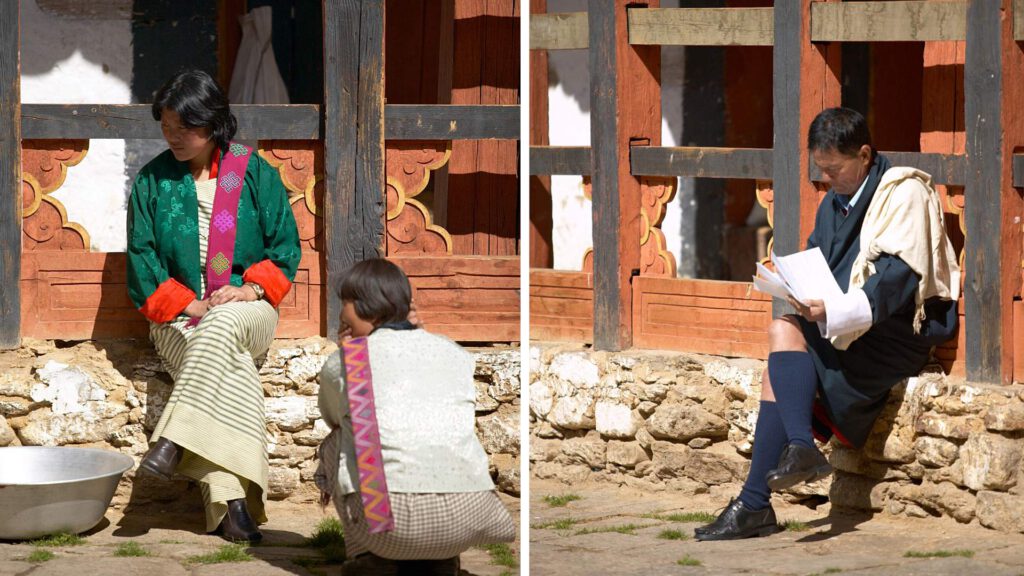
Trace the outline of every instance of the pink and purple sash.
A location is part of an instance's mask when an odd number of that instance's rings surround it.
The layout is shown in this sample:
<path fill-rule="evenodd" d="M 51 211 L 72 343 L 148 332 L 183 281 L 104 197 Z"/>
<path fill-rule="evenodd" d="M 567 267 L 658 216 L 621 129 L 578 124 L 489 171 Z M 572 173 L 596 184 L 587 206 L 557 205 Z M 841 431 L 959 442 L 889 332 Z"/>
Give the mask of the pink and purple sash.
<path fill-rule="evenodd" d="M 354 435 L 362 503 L 370 534 L 393 531 L 394 523 L 384 470 L 381 444 L 375 406 L 368 349 L 368 338 L 362 337 L 351 339 L 342 343 L 343 354 L 345 366 L 349 408 Z"/>
<path fill-rule="evenodd" d="M 237 213 L 242 188 L 252 149 L 240 143 L 231 143 L 227 152 L 222 153 L 219 162 L 214 162 L 217 167 L 217 184 L 211 216 L 207 248 L 206 287 L 203 299 L 208 298 L 216 290 L 230 283 L 231 274 L 237 231 Z M 194 318 L 187 324 L 192 327 L 199 322 L 199 318 Z"/>

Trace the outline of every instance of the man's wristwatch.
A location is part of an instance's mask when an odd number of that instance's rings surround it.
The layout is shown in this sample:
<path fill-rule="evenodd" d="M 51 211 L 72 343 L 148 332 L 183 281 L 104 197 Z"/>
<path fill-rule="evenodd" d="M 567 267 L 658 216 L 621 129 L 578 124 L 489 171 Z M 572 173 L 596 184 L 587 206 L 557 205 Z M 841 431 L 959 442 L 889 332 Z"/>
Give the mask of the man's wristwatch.
<path fill-rule="evenodd" d="M 250 282 L 244 285 L 251 288 L 256 295 L 258 301 L 264 299 L 265 291 L 262 286 L 261 287 L 258 283 Z"/>

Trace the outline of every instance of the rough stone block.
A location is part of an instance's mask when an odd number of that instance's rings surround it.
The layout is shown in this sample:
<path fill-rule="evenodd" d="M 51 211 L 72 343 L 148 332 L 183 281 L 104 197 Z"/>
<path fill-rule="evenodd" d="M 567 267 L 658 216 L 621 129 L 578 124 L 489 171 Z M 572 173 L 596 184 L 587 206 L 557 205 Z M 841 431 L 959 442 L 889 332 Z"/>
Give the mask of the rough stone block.
<path fill-rule="evenodd" d="M 643 447 L 637 442 L 625 442 L 617 440 L 610 440 L 607 445 L 606 455 L 608 462 L 614 464 L 628 468 L 635 468 L 637 465 L 650 459 Z"/>
<path fill-rule="evenodd" d="M 554 461 L 561 452 L 561 448 L 562 442 L 558 440 L 551 440 L 539 438 L 531 438 L 529 443 L 530 457 L 530 462 L 549 462 Z"/>
<path fill-rule="evenodd" d="M 984 419 L 985 425 L 989 430 L 1005 432 L 1014 432 L 1024 430 L 1024 403 L 1020 402 L 1013 402 L 1005 404 L 994 406 L 990 408 Z"/>
<path fill-rule="evenodd" d="M 853 509 L 879 511 L 884 508 L 891 484 L 862 476 L 843 473 L 837 473 L 832 481 L 829 496 L 833 506 Z"/>
<path fill-rule="evenodd" d="M 595 406 L 595 417 L 596 429 L 602 436 L 619 439 L 630 439 L 634 438 L 637 430 L 642 423 L 639 419 L 627 405 L 615 402 L 603 401 L 598 401 Z"/>
<path fill-rule="evenodd" d="M 307 414 L 307 399 L 303 397 L 292 396 L 279 398 L 269 398 L 265 400 L 266 422 L 276 424 L 281 430 L 295 432 L 308 427 L 311 421 Z"/>
<path fill-rule="evenodd" d="M 532 413 L 539 418 L 545 418 L 551 411 L 554 399 L 552 389 L 550 385 L 543 379 L 531 383 L 529 389 L 529 406 Z"/>
<path fill-rule="evenodd" d="M 661 404 L 648 421 L 648 429 L 654 438 L 684 442 L 694 438 L 701 437 L 713 439 L 725 439 L 728 434 L 728 423 L 721 417 L 710 413 L 698 406 L 678 404 Z"/>
<path fill-rule="evenodd" d="M 476 390 L 475 411 L 478 413 L 485 413 L 495 411 L 501 404 L 488 393 L 488 383 L 477 380 L 474 383 Z"/>
<path fill-rule="evenodd" d="M 595 425 L 594 414 L 594 399 L 588 395 L 582 395 L 559 397 L 554 401 L 551 411 L 547 415 L 547 420 L 558 427 L 569 430 L 584 430 L 593 429 Z"/>
<path fill-rule="evenodd" d="M 959 447 L 954 443 L 944 439 L 929 437 L 919 437 L 914 445 L 914 450 L 917 454 L 917 458 L 922 464 L 932 467 L 943 467 L 948 466 L 956 460 L 959 452 Z"/>
<path fill-rule="evenodd" d="M 597 387 L 600 379 L 598 367 L 596 363 L 587 357 L 587 353 L 579 352 L 557 354 L 552 360 L 548 369 L 549 374 L 574 386 L 585 389 Z"/>
<path fill-rule="evenodd" d="M 988 491 L 980 491 L 977 495 L 977 516 L 981 524 L 986 527 L 1006 532 L 1024 532 L 1024 496 Z"/>
<path fill-rule="evenodd" d="M 510 409 L 501 409 L 496 412 L 477 419 L 477 428 L 478 436 L 486 452 L 490 454 L 503 453 L 518 455 L 520 446 L 518 413 Z"/>
<path fill-rule="evenodd" d="M 272 466 L 269 471 L 268 478 L 268 491 L 267 498 L 274 500 L 279 500 L 287 498 L 299 488 L 300 482 L 300 472 L 293 468 L 289 468 L 278 466 Z"/>
<path fill-rule="evenodd" d="M 968 439 L 960 449 L 960 459 L 962 463 L 964 484 L 974 490 L 1004 490 L 1012 487 L 1016 484 L 1018 470 L 1020 466 L 1022 448 L 1020 440 L 1014 440 L 991 434 L 977 434 Z"/>
<path fill-rule="evenodd" d="M 6 447 L 13 443 L 17 438 L 17 437 L 13 430 L 9 425 L 5 417 L 0 416 L 0 447 Z"/>
<path fill-rule="evenodd" d="M 744 479 L 747 467 L 744 461 L 730 459 L 723 454 L 701 450 L 694 450 L 685 445 L 658 441 L 652 447 L 653 457 L 652 459 L 654 474 L 662 479 L 686 477 L 711 485 L 727 483 Z"/>
<path fill-rule="evenodd" d="M 951 516 L 959 522 L 964 523 L 969 522 L 974 518 L 976 505 L 976 497 L 969 492 L 959 489 L 949 481 L 937 484 L 926 482 L 919 485 L 913 484 L 902 485 L 895 489 L 895 497 L 912 502 L 926 509 Z"/>
<path fill-rule="evenodd" d="M 973 434 L 984 432 L 984 423 L 981 418 L 969 416 L 948 416 L 932 412 L 928 412 L 921 415 L 916 422 L 915 429 L 918 433 L 958 440 L 964 440 Z"/>
<path fill-rule="evenodd" d="M 583 464 L 594 470 L 599 470 L 605 468 L 606 458 L 606 443 L 595 434 L 583 437 L 571 438 L 562 442 L 561 451 L 562 456 L 558 458 L 558 462 Z"/>

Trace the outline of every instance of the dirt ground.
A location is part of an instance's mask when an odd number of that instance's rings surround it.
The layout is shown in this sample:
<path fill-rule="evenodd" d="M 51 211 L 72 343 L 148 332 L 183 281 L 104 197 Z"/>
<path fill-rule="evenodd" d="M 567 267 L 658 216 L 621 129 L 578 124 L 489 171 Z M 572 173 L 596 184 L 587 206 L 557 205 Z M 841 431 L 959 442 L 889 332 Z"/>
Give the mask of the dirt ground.
<path fill-rule="evenodd" d="M 219 537 L 205 534 L 201 506 L 197 503 L 168 505 L 150 504 L 126 512 L 111 509 L 97 527 L 84 535 L 84 544 L 74 546 L 40 547 L 27 543 L 0 542 L 0 576 L 136 576 L 270 576 L 287 575 L 334 576 L 342 574 L 341 565 L 325 563 L 322 551 L 303 545 L 327 514 L 335 514 L 332 507 L 325 513 L 315 504 L 303 505 L 284 502 L 269 502 L 267 513 L 270 521 L 261 527 L 265 540 L 259 545 L 244 549 L 254 559 L 249 561 L 208 564 L 195 563 L 194 557 L 216 552 L 228 543 Z M 471 549 L 462 555 L 463 576 L 495 576 L 518 573 L 518 567 L 499 566 L 490 553 L 481 549 Z M 115 557 L 118 547 L 130 542 L 136 543 L 150 555 L 142 557 Z M 501 495 L 518 525 L 519 499 Z M 41 551 L 53 552 L 53 559 L 34 562 L 26 561 L 33 554 Z M 508 546 L 518 555 L 518 540 Z"/>
<path fill-rule="evenodd" d="M 532 479 L 530 490 L 530 572 L 532 576 L 697 574 L 704 575 L 756 574 L 761 575 L 809 576 L 837 574 L 900 576 L 920 575 L 933 576 L 1024 576 L 1024 534 L 1006 534 L 941 518 L 916 519 L 835 513 L 825 504 L 815 509 L 773 501 L 780 523 L 789 522 L 789 529 L 771 537 L 725 542 L 696 542 L 692 530 L 703 523 L 682 515 L 697 512 L 714 513 L 728 504 L 728 494 L 685 496 L 668 491 L 646 492 L 604 484 L 568 485 L 557 481 Z M 563 505 L 551 505 L 544 496 L 580 497 Z"/>

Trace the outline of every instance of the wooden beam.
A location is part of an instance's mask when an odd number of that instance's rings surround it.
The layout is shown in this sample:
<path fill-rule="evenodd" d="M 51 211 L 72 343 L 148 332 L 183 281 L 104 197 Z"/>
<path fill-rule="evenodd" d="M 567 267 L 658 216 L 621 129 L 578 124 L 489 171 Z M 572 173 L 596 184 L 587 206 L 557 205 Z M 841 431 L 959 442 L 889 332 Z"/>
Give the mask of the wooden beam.
<path fill-rule="evenodd" d="M 21 136 L 20 105 L 19 2 L 0 2 L 0 287 L 0 348 L 14 348 L 20 344 L 20 324 L 21 306 L 20 281 L 22 228 L 21 223 Z"/>
<path fill-rule="evenodd" d="M 953 2 L 921 0 L 917 1 L 830 2 L 817 2 L 811 5 L 811 42 L 945 41 L 952 40 L 964 40 L 966 36 L 966 18 L 968 1 Z"/>
<path fill-rule="evenodd" d="M 553 264 L 553 205 L 551 193 L 551 179 L 549 175 L 530 173 L 529 178 L 529 268 L 551 268 Z M 548 96 L 549 74 L 548 52 L 544 50 L 529 50 L 529 112 L 528 145 L 533 146 L 549 146 L 549 117 Z M 547 0 L 529 0 L 529 14 L 545 14 L 547 10 Z M 533 153 L 531 148 L 531 168 Z"/>
<path fill-rule="evenodd" d="M 153 120 L 150 105 L 52 104 L 27 104 L 23 106 L 22 124 L 23 138 L 30 139 L 157 139 L 162 138 L 159 124 Z M 399 140 L 510 139 L 519 139 L 519 107 L 514 105 L 466 106 L 438 105 L 386 105 L 385 138 Z M 320 106 L 301 103 L 297 105 L 233 105 L 232 110 L 238 120 L 239 128 L 236 137 L 245 140 L 313 140 L 321 138 Z"/>
<path fill-rule="evenodd" d="M 812 229 L 817 205 L 817 191 L 807 178 L 810 160 L 805 144 L 807 131 L 813 119 L 821 110 L 840 104 L 840 85 L 838 76 L 839 44 L 816 46 L 811 43 L 811 11 L 815 3 L 810 0 L 793 0 L 775 4 L 774 13 L 773 82 L 773 117 L 774 127 L 773 182 L 774 195 L 773 250 L 780 255 L 787 255 L 800 250 Z M 791 311 L 783 300 L 775 299 L 772 313 L 777 316 Z"/>
<path fill-rule="evenodd" d="M 530 50 L 585 49 L 589 47 L 588 24 L 588 17 L 586 12 L 579 12 L 575 13 L 564 13 L 530 14 Z"/>
<path fill-rule="evenodd" d="M 715 46 L 734 45 L 771 46 L 773 42 L 773 8 L 667 8 L 649 9 L 637 8 L 629 11 L 629 42 L 635 45 L 664 45 Z"/>
<path fill-rule="evenodd" d="M 1013 21 L 1003 17 L 1013 0 L 971 2 L 967 14 L 967 44 L 964 71 L 964 101 L 967 124 L 966 150 L 968 166 L 965 190 L 965 273 L 966 369 L 968 381 L 1008 383 L 1012 380 L 1013 352 L 1011 303 L 1020 290 L 1021 227 L 1014 219 L 1024 207 L 1013 185 L 1013 148 L 1024 136 L 1024 118 L 1020 105 L 1024 92 L 1020 85 L 1024 80 L 1024 59 L 1013 37 Z"/>
<path fill-rule="evenodd" d="M 325 198 L 323 208 L 324 237 L 327 281 L 324 292 L 328 339 L 334 340 L 339 332 L 342 304 L 336 292 L 344 273 L 357 260 L 347 237 L 355 201 L 354 197 L 355 185 L 358 67 L 358 50 L 360 7 L 360 0 L 323 0 L 324 32 L 324 102 L 323 106 Z"/>
<path fill-rule="evenodd" d="M 631 171 L 634 176 L 682 176 L 703 178 L 742 179 L 759 179 L 768 180 L 772 179 L 773 153 L 771 149 L 695 147 L 654 147 L 634 146 L 631 151 Z"/>
<path fill-rule="evenodd" d="M 384 73 L 384 36 L 385 0 L 360 0 L 360 25 L 358 51 L 358 85 L 356 115 L 357 119 L 354 212 L 348 231 L 348 240 L 353 249 L 355 261 L 384 256 L 386 199 L 385 184 Z"/>
<path fill-rule="evenodd" d="M 639 178 L 630 175 L 630 145 L 638 142 L 658 146 L 661 138 L 660 46 L 631 46 L 628 41 L 627 10 L 640 4 L 629 0 L 590 0 L 588 14 L 592 160 L 594 311 L 594 346 L 600 350 L 619 350 L 632 345 L 632 275 L 640 269 L 641 184 Z M 658 0 L 642 3 L 652 8 L 658 7 Z"/>
<path fill-rule="evenodd" d="M 530 155 L 530 175 L 589 175 L 591 171 L 591 147 L 584 147 L 531 146 L 529 151 Z"/>
<path fill-rule="evenodd" d="M 907 166 L 919 169 L 931 175 L 933 184 L 942 185 L 963 186 L 966 180 L 966 160 L 964 156 L 952 154 L 905 152 L 889 152 L 883 151 L 879 153 L 888 158 L 893 166 Z M 813 181 L 818 182 L 822 181 L 821 171 L 812 162 L 809 167 L 809 178 Z"/>
<path fill-rule="evenodd" d="M 518 105 L 387 105 L 385 109 L 385 139 L 403 140 L 501 139 L 517 141 L 520 137 L 520 110 Z"/>
<path fill-rule="evenodd" d="M 150 104 L 113 105 L 97 104 L 27 104 L 23 106 L 22 129 L 24 139 L 162 139 L 159 123 L 153 120 Z M 244 140 L 289 139 L 296 140 L 320 139 L 320 111 L 317 105 L 300 104 L 296 105 L 232 105 L 231 109 L 238 121 L 238 132 L 236 138 Z"/>

